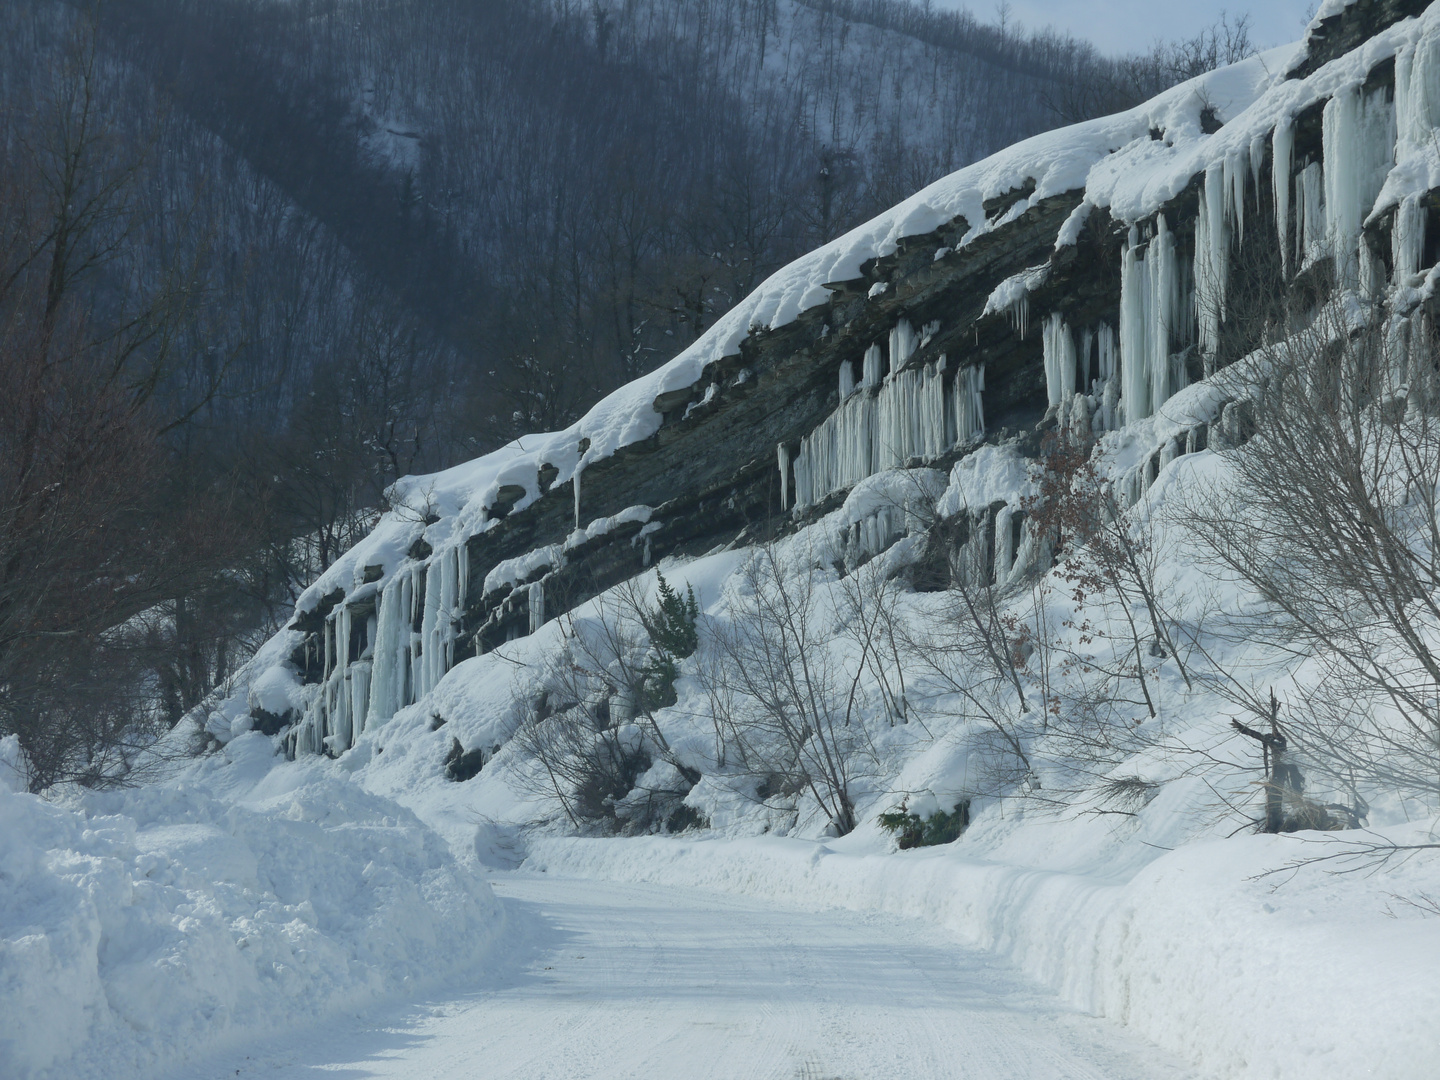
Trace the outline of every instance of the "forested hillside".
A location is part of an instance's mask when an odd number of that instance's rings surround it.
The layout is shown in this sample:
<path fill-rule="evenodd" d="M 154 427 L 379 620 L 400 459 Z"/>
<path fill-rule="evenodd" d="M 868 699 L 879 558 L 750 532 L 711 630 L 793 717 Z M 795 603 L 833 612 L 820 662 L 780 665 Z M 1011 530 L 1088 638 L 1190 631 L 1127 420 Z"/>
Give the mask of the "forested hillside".
<path fill-rule="evenodd" d="M 41 767 L 35 781 L 123 772 L 129 747 L 195 705 L 287 613 L 299 591 L 373 523 L 395 478 L 461 461 L 526 431 L 563 426 L 600 394 L 668 360 L 775 268 L 957 166 L 1050 125 L 1129 101 L 1247 50 L 1243 24 L 1122 62 L 1099 58 L 1087 44 L 1042 33 L 1024 36 L 895 0 L 700 0 L 579 5 L 538 0 L 313 3 L 5 0 L 0 5 L 0 296 L 5 326 L 0 365 L 9 394 L 0 436 L 0 730 L 22 732 Z"/>

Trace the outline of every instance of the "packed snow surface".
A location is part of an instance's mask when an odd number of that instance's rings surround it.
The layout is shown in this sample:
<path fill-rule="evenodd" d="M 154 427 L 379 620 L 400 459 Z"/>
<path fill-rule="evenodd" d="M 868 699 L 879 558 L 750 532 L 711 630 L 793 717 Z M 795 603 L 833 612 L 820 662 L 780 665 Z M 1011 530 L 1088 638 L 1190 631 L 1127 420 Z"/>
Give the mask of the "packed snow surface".
<path fill-rule="evenodd" d="M 1190 1072 L 1117 1027 L 1082 1014 L 934 926 L 892 916 L 786 910 L 764 902 L 676 888 L 518 875 L 493 881 L 514 925 L 530 928 L 513 971 L 462 994 L 434 998 L 402 1015 L 363 1025 L 341 1024 L 302 1043 L 259 1048 L 215 1062 L 214 1075 L 290 1080 L 333 1074 L 382 1080 L 535 1080 L 816 1079 L 836 1077 L 1007 1080 L 1179 1080 Z"/>

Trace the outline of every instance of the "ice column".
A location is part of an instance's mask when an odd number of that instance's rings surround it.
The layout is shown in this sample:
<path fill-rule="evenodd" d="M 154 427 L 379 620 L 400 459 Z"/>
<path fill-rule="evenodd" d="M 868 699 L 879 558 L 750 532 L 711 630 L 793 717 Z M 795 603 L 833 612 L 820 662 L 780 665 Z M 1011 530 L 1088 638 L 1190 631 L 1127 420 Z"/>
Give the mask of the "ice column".
<path fill-rule="evenodd" d="M 1107 323 L 1101 322 L 1096 331 L 1097 360 L 1099 371 L 1098 397 L 1100 424 L 1104 430 L 1114 430 L 1122 422 L 1119 413 L 1120 388 L 1119 383 L 1119 358 L 1114 329 Z"/>
<path fill-rule="evenodd" d="M 794 460 L 795 486 L 794 506 L 811 506 L 833 491 L 850 486 L 877 470 L 876 454 L 877 396 L 867 390 L 849 397 L 808 436 L 802 439 L 800 449 Z"/>
<path fill-rule="evenodd" d="M 882 353 L 878 344 L 873 344 L 867 349 L 863 359 L 862 382 L 865 387 L 872 388 L 878 386 L 882 379 Z"/>
<path fill-rule="evenodd" d="M 944 357 L 922 368 L 899 371 L 885 381 L 878 398 L 878 411 L 876 465 L 877 469 L 901 466 L 911 457 L 934 457 L 946 451 L 946 407 L 943 387 Z"/>
<path fill-rule="evenodd" d="M 1048 403 L 1052 408 L 1068 403 L 1074 395 L 1076 386 L 1076 354 L 1073 335 L 1059 312 L 1050 315 L 1045 321 L 1042 336 L 1044 367 L 1046 378 Z"/>
<path fill-rule="evenodd" d="M 877 393 L 866 389 L 843 400 L 834 412 L 802 440 L 793 461 L 795 481 L 794 506 L 806 507 L 883 469 L 904 465 L 911 457 L 934 458 L 983 434 L 983 368 L 971 367 L 958 372 L 951 389 L 946 388 L 947 357 L 943 355 L 930 364 L 898 372 L 886 378 Z"/>
<path fill-rule="evenodd" d="M 787 509 L 789 505 L 789 483 L 790 461 L 789 451 L 785 444 L 781 443 L 777 445 L 777 461 L 780 475 L 781 491 L 781 510 Z"/>
<path fill-rule="evenodd" d="M 334 749 L 339 753 L 350 747 L 351 729 L 349 710 L 349 647 L 351 634 L 350 611 L 343 601 L 333 616 L 336 665 L 333 677 L 330 714 L 326 727 L 333 738 Z"/>
<path fill-rule="evenodd" d="M 1412 194 L 1405 197 L 1396 208 L 1392 230 L 1392 248 L 1394 260 L 1394 279 L 1397 284 L 1405 283 L 1410 276 L 1418 274 L 1422 266 L 1426 215 L 1421 195 Z"/>
<path fill-rule="evenodd" d="M 1015 561 L 1014 540 L 1014 508 L 1007 504 L 997 511 L 994 522 L 995 585 L 1005 585 Z"/>
<path fill-rule="evenodd" d="M 545 623 L 545 603 L 543 582 L 537 581 L 529 586 L 528 596 L 529 632 L 534 635 Z"/>
<path fill-rule="evenodd" d="M 957 372 L 953 387 L 954 404 L 953 409 L 956 425 L 955 446 L 964 446 L 983 436 L 985 431 L 983 405 L 984 377 L 984 363 L 964 368 Z"/>
<path fill-rule="evenodd" d="M 1325 105 L 1322 122 L 1324 187 L 1327 227 L 1327 247 L 1334 257 L 1337 279 L 1343 287 L 1354 288 L 1359 282 L 1359 241 L 1361 229 L 1392 164 L 1395 142 L 1395 115 L 1382 89 L 1366 96 L 1358 86 L 1340 91 Z"/>
<path fill-rule="evenodd" d="M 1403 162 L 1424 151 L 1432 142 L 1434 129 L 1440 125 L 1440 37 L 1432 26 L 1412 45 L 1403 46 L 1396 54 L 1395 83 L 1396 142 L 1395 157 L 1398 162 Z"/>
<path fill-rule="evenodd" d="M 380 593 L 377 611 L 376 629 L 372 652 L 373 671 L 366 720 L 366 726 L 387 720 L 401 707 L 400 694 L 403 687 L 403 645 L 408 633 L 402 609 L 402 597 L 404 590 L 404 577 L 396 574 Z"/>
<path fill-rule="evenodd" d="M 1274 204 L 1278 238 L 1282 260 L 1282 273 L 1288 277 L 1290 260 L 1289 255 L 1289 227 L 1291 184 L 1291 173 L 1293 164 L 1294 130 L 1291 121 L 1287 116 L 1275 127 L 1272 140 L 1273 150 L 1272 173 Z"/>
<path fill-rule="evenodd" d="M 1200 191 L 1196 230 L 1194 271 L 1196 306 L 1201 351 L 1212 358 L 1218 349 L 1220 326 L 1225 316 L 1226 294 L 1228 279 L 1230 236 L 1226 212 L 1227 188 L 1224 163 L 1212 163 L 1207 169 Z"/>
<path fill-rule="evenodd" d="M 917 337 L 910 323 L 902 318 L 890 333 L 889 340 L 889 371 L 892 376 L 898 373 L 916 350 L 918 343 Z"/>
<path fill-rule="evenodd" d="M 854 370 L 852 361 L 843 361 L 839 368 L 838 385 L 839 396 L 841 400 L 849 396 L 855 388 Z"/>
<path fill-rule="evenodd" d="M 1172 364 L 1170 346 L 1173 333 L 1184 334 L 1182 287 L 1173 234 L 1169 232 L 1164 215 L 1158 215 L 1155 235 L 1150 241 L 1142 259 L 1137 253 L 1138 231 L 1133 228 L 1122 257 L 1120 348 L 1121 352 L 1121 391 L 1127 423 L 1152 415 L 1168 397 L 1183 385 L 1184 373 Z"/>

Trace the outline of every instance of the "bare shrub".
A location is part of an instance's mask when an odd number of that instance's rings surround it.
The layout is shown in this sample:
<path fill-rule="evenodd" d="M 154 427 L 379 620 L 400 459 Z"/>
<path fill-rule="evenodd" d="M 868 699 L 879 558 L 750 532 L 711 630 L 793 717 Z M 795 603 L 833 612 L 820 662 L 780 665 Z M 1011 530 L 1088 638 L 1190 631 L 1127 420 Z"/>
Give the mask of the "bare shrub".
<path fill-rule="evenodd" d="M 531 792 L 555 801 L 573 826 L 625 832 L 642 832 L 677 819 L 688 823 L 694 815 L 678 817 L 684 797 L 701 777 L 700 770 L 675 752 L 657 720 L 656 712 L 676 702 L 673 686 L 681 662 L 696 648 L 698 608 L 691 593 L 684 600 L 659 577 L 659 600 L 651 604 L 640 579 L 633 579 L 595 601 L 592 612 L 563 617 L 563 647 L 544 674 L 539 694 L 514 739 L 521 752 L 539 766 Z M 639 783 L 658 761 L 666 765 L 654 783 Z"/>
<path fill-rule="evenodd" d="M 1440 659 L 1434 652 L 1440 627 L 1440 430 L 1436 415 L 1435 342 L 1427 316 L 1385 322 L 1374 312 L 1370 324 L 1355 330 L 1338 308 L 1328 308 L 1306 329 L 1265 347 L 1245 374 L 1255 386 L 1249 403 L 1255 434 L 1245 445 L 1224 451 L 1231 473 L 1222 483 L 1191 489 L 1184 498 L 1184 516 L 1203 554 L 1214 566 L 1254 591 L 1260 610 L 1234 616 L 1235 635 L 1263 642 L 1310 666 L 1284 724 L 1293 748 L 1336 791 L 1380 790 L 1434 802 L 1440 795 Z"/>
<path fill-rule="evenodd" d="M 857 689 L 873 645 L 867 638 L 857 665 L 851 671 L 836 653 L 833 620 L 818 586 L 824 572 L 814 568 L 812 559 L 788 566 L 774 546 L 756 548 L 738 575 L 741 583 L 730 605 L 730 621 L 711 633 L 700 677 L 709 687 L 713 723 L 724 746 L 727 771 L 753 780 L 759 801 L 809 794 L 836 834 L 849 833 L 857 824 L 853 793 L 856 780 L 874 770 L 874 749 L 863 724 Z"/>

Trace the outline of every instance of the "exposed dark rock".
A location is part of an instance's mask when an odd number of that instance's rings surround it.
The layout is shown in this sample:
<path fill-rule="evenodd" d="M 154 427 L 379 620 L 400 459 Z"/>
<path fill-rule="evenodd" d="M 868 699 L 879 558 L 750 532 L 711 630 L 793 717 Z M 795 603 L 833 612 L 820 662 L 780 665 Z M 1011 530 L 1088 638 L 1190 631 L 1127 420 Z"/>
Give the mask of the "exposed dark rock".
<path fill-rule="evenodd" d="M 275 736 L 295 722 L 297 717 L 293 709 L 277 715 L 261 708 L 253 708 L 250 713 L 255 729 L 267 736 Z"/>
<path fill-rule="evenodd" d="M 1288 78 L 1305 78 L 1327 63 L 1350 51 L 1381 30 L 1403 18 L 1421 15 L 1432 0 L 1357 0 L 1341 12 L 1325 19 L 1307 35 L 1304 56 L 1286 72 Z"/>
<path fill-rule="evenodd" d="M 485 752 L 478 747 L 468 751 L 464 750 L 459 740 L 452 738 L 451 746 L 444 761 L 444 773 L 447 780 L 458 782 L 467 781 L 480 773 L 486 760 Z"/>

